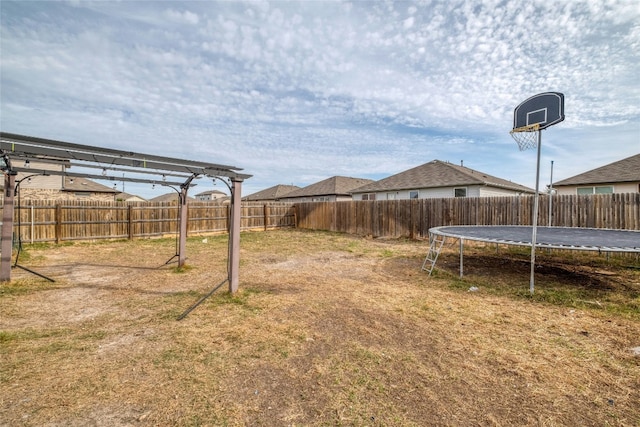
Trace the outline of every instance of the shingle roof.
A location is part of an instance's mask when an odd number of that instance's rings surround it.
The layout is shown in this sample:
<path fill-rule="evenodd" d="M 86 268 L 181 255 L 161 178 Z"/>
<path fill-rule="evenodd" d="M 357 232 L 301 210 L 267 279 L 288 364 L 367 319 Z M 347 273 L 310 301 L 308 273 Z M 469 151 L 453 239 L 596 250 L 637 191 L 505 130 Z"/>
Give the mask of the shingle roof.
<path fill-rule="evenodd" d="M 640 181 L 640 154 L 635 155 L 606 165 L 560 181 L 553 183 L 554 186 L 571 185 L 596 184 L 601 183 L 627 182 Z"/>
<path fill-rule="evenodd" d="M 251 201 L 254 200 L 276 200 L 293 191 L 301 188 L 294 185 L 277 185 L 272 187 L 271 187 L 249 195 L 244 197 L 243 200 Z"/>
<path fill-rule="evenodd" d="M 197 194 L 194 196 L 198 197 L 196 196 L 216 195 L 221 195 L 225 196 L 227 195 L 223 192 L 219 190 L 208 190 L 210 191 L 205 191 Z"/>
<path fill-rule="evenodd" d="M 174 202 L 178 203 L 178 194 L 177 192 L 173 192 L 171 193 L 166 193 L 148 200 L 149 202 L 158 203 Z M 187 202 L 192 202 L 196 201 L 195 199 L 189 196 L 187 196 Z"/>
<path fill-rule="evenodd" d="M 120 191 L 111 187 L 106 186 L 85 178 L 73 177 L 64 177 L 64 187 L 63 191 L 84 192 L 119 193 Z"/>
<path fill-rule="evenodd" d="M 289 198 L 316 196 L 341 195 L 350 195 L 350 192 L 354 189 L 373 182 L 373 180 L 360 178 L 355 178 L 339 176 L 335 176 L 327 179 L 293 191 L 284 197 Z"/>
<path fill-rule="evenodd" d="M 473 185 L 486 185 L 530 193 L 534 193 L 534 190 L 516 183 L 465 167 L 438 160 L 434 160 L 427 163 L 353 190 L 352 193 L 398 190 L 405 190 L 421 188 L 431 188 Z"/>
<path fill-rule="evenodd" d="M 131 193 L 118 192 L 117 196 L 116 194 L 116 199 L 128 201 L 132 200 L 137 201 L 145 201 L 147 200 L 137 195 L 129 194 Z"/>

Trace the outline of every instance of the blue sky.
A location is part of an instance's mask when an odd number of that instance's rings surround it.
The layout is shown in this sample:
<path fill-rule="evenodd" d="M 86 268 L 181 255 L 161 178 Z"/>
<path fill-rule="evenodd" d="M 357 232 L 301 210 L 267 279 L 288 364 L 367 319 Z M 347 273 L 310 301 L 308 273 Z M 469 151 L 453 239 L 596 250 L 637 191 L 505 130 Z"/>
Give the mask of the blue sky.
<path fill-rule="evenodd" d="M 542 132 L 541 189 L 549 182 L 550 164 L 554 160 L 554 180 L 560 180 L 640 152 L 640 8 L 636 0 L 586 1 L 382 1 L 228 2 L 108 1 L 1 1 L 0 127 L 3 131 L 78 143 L 237 166 L 253 176 L 243 184 L 243 196 L 280 183 L 304 186 L 335 175 L 380 179 L 435 159 L 457 163 L 534 188 L 536 165 L 536 150 L 520 152 L 510 136 L 514 107 L 532 95 L 553 90 L 565 94 L 565 121 Z M 149 185 L 127 184 L 126 190 L 149 198 L 167 192 Z M 224 187 L 202 179 L 190 194 Z"/>

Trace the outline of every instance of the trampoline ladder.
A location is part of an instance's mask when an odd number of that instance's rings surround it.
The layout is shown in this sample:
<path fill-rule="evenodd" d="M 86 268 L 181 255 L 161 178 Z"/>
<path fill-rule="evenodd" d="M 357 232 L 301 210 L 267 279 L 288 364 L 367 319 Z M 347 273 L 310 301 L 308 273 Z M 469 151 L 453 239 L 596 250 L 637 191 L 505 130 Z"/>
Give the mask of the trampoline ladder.
<path fill-rule="evenodd" d="M 439 254 L 441 250 L 445 240 L 445 236 L 439 235 L 431 235 L 429 251 L 423 263 L 422 267 L 422 271 L 428 271 L 429 275 L 430 276 L 434 268 Z"/>

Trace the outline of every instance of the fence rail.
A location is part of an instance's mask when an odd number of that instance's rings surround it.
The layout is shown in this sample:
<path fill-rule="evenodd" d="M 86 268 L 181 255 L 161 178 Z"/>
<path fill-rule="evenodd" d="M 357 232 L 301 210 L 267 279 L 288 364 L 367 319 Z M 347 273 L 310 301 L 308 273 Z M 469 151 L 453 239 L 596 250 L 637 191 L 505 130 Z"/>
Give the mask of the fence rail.
<path fill-rule="evenodd" d="M 426 238 L 430 227 L 450 225 L 531 225 L 534 196 L 516 197 L 462 198 L 362 201 L 287 203 L 242 203 L 241 230 L 264 230 L 285 227 L 333 231 L 378 237 Z M 131 239 L 178 234 L 179 205 L 172 203 L 142 203 L 28 200 L 15 206 L 15 236 L 20 236 L 23 242 L 58 242 L 74 240 L 127 238 Z M 550 224 L 557 226 L 640 230 L 640 192 L 628 194 L 553 196 Z M 204 202 L 197 202 L 188 204 L 187 235 L 223 232 L 228 231 L 230 206 Z M 540 197 L 538 225 L 549 225 L 549 197 Z"/>

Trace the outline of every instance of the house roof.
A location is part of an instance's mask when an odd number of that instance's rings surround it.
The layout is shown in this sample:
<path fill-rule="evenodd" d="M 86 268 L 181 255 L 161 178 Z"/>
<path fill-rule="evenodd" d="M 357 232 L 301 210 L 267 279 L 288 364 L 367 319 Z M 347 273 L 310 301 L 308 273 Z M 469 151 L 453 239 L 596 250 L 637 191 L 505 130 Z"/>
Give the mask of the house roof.
<path fill-rule="evenodd" d="M 299 186 L 291 185 L 277 185 L 271 187 L 249 195 L 244 197 L 243 200 L 251 201 L 254 200 L 276 200 L 293 191 L 301 188 Z"/>
<path fill-rule="evenodd" d="M 105 193 L 120 193 L 120 191 L 111 187 L 106 186 L 98 183 L 89 179 L 77 177 L 64 177 L 64 187 L 61 191 L 82 192 Z"/>
<path fill-rule="evenodd" d="M 124 192 L 120 192 L 116 195 L 116 199 L 127 201 L 138 201 L 142 202 L 146 201 L 145 199 L 139 196 Z"/>
<path fill-rule="evenodd" d="M 178 194 L 177 192 L 173 192 L 171 193 L 166 193 L 148 200 L 150 202 L 156 203 L 163 202 L 178 202 Z M 187 202 L 191 202 L 195 201 L 195 199 L 189 196 L 187 196 Z"/>
<path fill-rule="evenodd" d="M 636 155 L 623 159 L 563 180 L 553 183 L 554 186 L 594 184 L 604 183 L 625 182 L 629 182 L 640 181 L 640 153 Z"/>
<path fill-rule="evenodd" d="M 360 187 L 373 182 L 373 180 L 360 178 L 355 178 L 339 176 L 335 176 L 288 193 L 284 197 L 288 199 L 292 198 L 314 196 L 343 195 L 350 195 L 353 189 Z"/>
<path fill-rule="evenodd" d="M 210 191 L 205 191 L 197 194 L 194 196 L 198 197 L 196 196 L 216 195 L 220 195 L 225 196 L 227 195 L 223 192 L 219 190 L 208 190 Z"/>
<path fill-rule="evenodd" d="M 522 185 L 500 178 L 466 167 L 438 160 L 434 160 L 424 164 L 353 190 L 352 193 L 358 193 L 382 191 L 415 189 L 475 185 L 485 185 L 529 193 L 534 193 L 534 190 Z"/>

